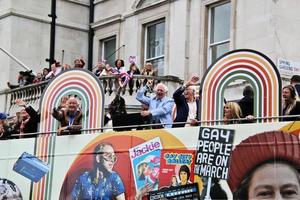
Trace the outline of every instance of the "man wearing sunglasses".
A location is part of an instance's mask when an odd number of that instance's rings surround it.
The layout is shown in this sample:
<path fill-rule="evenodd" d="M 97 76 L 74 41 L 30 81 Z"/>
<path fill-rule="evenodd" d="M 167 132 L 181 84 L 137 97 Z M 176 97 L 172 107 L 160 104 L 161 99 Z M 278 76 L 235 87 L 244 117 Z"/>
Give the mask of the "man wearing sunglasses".
<path fill-rule="evenodd" d="M 112 145 L 108 143 L 99 143 L 95 148 L 93 153 L 94 157 L 94 166 L 91 171 L 87 171 L 80 175 L 77 179 L 73 188 L 72 193 L 72 199 L 78 199 L 109 200 L 113 199 L 120 200 L 125 200 L 125 188 L 120 176 L 117 172 L 113 171 L 114 164 L 118 161 Z"/>

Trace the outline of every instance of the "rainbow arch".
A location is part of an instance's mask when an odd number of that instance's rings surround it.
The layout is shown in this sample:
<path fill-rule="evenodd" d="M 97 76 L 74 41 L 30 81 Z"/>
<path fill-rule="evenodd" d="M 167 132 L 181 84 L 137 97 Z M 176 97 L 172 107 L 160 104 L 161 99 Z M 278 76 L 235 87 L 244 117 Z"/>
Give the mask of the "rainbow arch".
<path fill-rule="evenodd" d="M 94 128 L 98 128 L 102 127 L 103 123 L 104 111 L 104 93 L 99 79 L 92 74 L 86 70 L 82 69 L 71 69 L 73 70 L 68 70 L 62 73 L 49 83 L 45 90 L 41 100 L 40 109 L 41 107 L 41 119 L 40 132 L 45 132 L 56 131 L 57 127 L 57 121 L 51 116 L 51 112 L 53 108 L 58 106 L 62 96 L 76 95 L 81 100 L 81 104 L 83 113 L 83 129 Z"/>
<path fill-rule="evenodd" d="M 103 128 L 103 122 L 105 110 L 104 105 L 104 93 L 101 82 L 98 78 L 88 71 L 83 69 L 71 69 L 61 73 L 50 82 L 45 89 L 40 104 L 41 113 L 40 132 L 43 133 L 56 132 L 59 123 L 52 117 L 51 113 L 53 108 L 59 105 L 61 97 L 73 95 L 77 98 L 81 100 L 81 108 L 83 113 L 82 126 L 83 129 Z M 53 171 L 54 163 L 54 157 L 52 156 L 55 152 L 55 146 L 56 134 L 42 134 L 36 139 L 35 146 L 35 155 L 48 164 Z M 52 177 L 51 173 L 49 173 L 37 183 L 32 183 L 32 190 L 30 198 L 31 200 L 42 199 L 51 199 L 51 187 L 48 186 L 52 184 Z M 88 132 L 92 134 L 92 131 Z"/>
<path fill-rule="evenodd" d="M 269 58 L 263 54 L 254 50 L 246 49 L 241 49 L 228 52 L 222 56 L 214 63 L 208 69 L 202 79 L 200 91 L 202 96 L 200 101 L 201 107 L 200 115 L 202 121 L 211 121 L 220 120 L 223 118 L 224 94 L 225 89 L 228 85 L 230 83 L 235 80 L 240 79 L 246 80 L 252 87 L 254 91 L 254 117 L 270 117 L 279 116 L 281 111 L 281 78 L 278 70 L 274 63 Z M 279 121 L 276 119 L 269 119 L 268 122 Z"/>

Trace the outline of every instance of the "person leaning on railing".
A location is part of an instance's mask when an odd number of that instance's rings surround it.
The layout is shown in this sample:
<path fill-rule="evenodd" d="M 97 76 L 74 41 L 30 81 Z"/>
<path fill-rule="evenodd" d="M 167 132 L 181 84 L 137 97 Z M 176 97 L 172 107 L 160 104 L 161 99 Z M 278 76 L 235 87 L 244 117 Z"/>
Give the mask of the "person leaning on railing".
<path fill-rule="evenodd" d="M 51 67 L 51 71 L 45 76 L 45 80 L 48 80 L 53 78 L 57 76 L 58 76 L 59 72 L 60 74 L 62 70 L 61 64 L 60 66 L 60 63 L 55 61 L 56 62 L 52 64 Z"/>
<path fill-rule="evenodd" d="M 110 95 L 111 95 L 113 91 L 112 89 L 113 85 L 113 81 L 112 79 L 108 79 L 108 80 L 103 79 L 102 81 L 103 83 L 104 92 L 106 93 L 108 90 L 109 94 Z M 99 75 L 99 79 L 101 77 L 110 76 L 114 73 L 112 73 L 112 68 L 108 63 L 104 65 L 106 66 L 105 67 Z"/>
<path fill-rule="evenodd" d="M 300 103 L 297 96 L 296 90 L 293 85 L 288 85 L 284 87 L 283 86 L 282 95 L 282 114 L 283 116 L 294 115 L 300 115 Z M 282 121 L 292 121 L 299 120 L 299 117 L 285 117 L 287 118 L 282 118 Z"/>
<path fill-rule="evenodd" d="M 132 75 L 130 76 L 135 75 L 140 75 L 140 72 L 138 68 L 135 63 L 131 63 L 130 66 L 129 71 L 128 69 L 127 74 Z M 133 92 L 134 82 L 136 83 L 136 89 L 137 87 L 136 92 L 140 87 L 140 80 L 133 81 L 135 80 L 131 79 L 130 79 L 128 84 L 129 86 L 129 93 L 131 96 Z"/>
<path fill-rule="evenodd" d="M 145 96 L 145 92 L 150 89 L 152 85 L 152 81 L 149 81 L 146 86 L 142 87 L 137 93 L 136 98 L 140 102 L 149 106 L 149 110 L 141 111 L 141 115 L 144 117 L 149 115 L 152 119 L 152 123 L 155 124 L 161 124 L 154 128 L 171 128 L 172 126 L 172 109 L 174 105 L 174 100 L 166 96 L 168 91 L 168 90 L 167 86 L 161 83 L 157 84 L 154 90 L 156 94 L 155 96 L 150 96 L 152 97 Z"/>
<path fill-rule="evenodd" d="M 61 123 L 57 133 L 59 135 L 74 134 L 78 134 L 82 133 L 80 131 L 82 127 L 82 113 L 79 109 L 77 98 L 71 97 L 67 100 L 66 108 L 65 109 L 59 108 L 53 108 L 52 116 Z"/>
<path fill-rule="evenodd" d="M 224 116 L 223 121 L 224 119 L 224 124 L 236 124 L 242 122 L 240 121 L 242 114 L 241 109 L 239 105 L 235 102 L 227 102 L 224 107 Z"/>
<path fill-rule="evenodd" d="M 16 104 L 22 108 L 20 112 L 20 118 L 16 126 L 16 131 L 19 132 L 19 138 L 24 138 L 35 137 L 35 135 L 29 134 L 27 136 L 27 133 L 36 133 L 38 128 L 38 124 L 40 120 L 38 113 L 30 106 L 26 106 L 28 105 L 21 99 L 17 99 L 16 102 Z"/>
<path fill-rule="evenodd" d="M 143 69 L 142 69 L 140 74 L 144 76 L 155 76 L 156 74 L 155 69 L 154 71 L 152 63 L 148 62 L 149 63 L 146 63 Z M 144 79 L 143 81 L 142 79 L 143 86 L 147 85 L 148 82 L 154 80 L 153 79 Z M 154 81 L 152 82 L 152 86 L 154 86 L 155 82 L 154 84 Z"/>

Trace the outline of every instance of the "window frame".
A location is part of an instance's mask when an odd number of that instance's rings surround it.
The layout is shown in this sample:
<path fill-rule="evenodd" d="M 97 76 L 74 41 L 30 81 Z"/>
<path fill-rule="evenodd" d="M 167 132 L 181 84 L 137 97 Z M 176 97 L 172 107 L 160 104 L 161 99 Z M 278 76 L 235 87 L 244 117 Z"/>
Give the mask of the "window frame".
<path fill-rule="evenodd" d="M 212 57 L 212 51 L 213 47 L 225 44 L 228 44 L 229 46 L 228 51 L 230 51 L 231 37 L 231 29 L 232 23 L 231 25 L 232 7 L 232 2 L 229 0 L 225 0 L 227 1 L 222 1 L 214 4 L 208 5 L 208 26 L 207 37 L 208 35 L 207 42 L 207 52 L 208 50 L 207 59 L 207 63 L 209 67 L 215 60 L 213 62 Z M 212 43 L 211 44 L 212 30 L 212 9 L 222 5 L 226 4 L 228 3 L 230 4 L 230 8 L 229 21 L 229 35 L 228 39 L 223 40 Z M 217 57 L 216 60 L 218 59 Z"/>
<path fill-rule="evenodd" d="M 165 71 L 165 66 L 166 48 L 166 20 L 165 18 L 161 18 L 154 21 L 152 21 L 143 25 L 144 31 L 144 59 L 145 63 L 150 62 L 153 64 L 153 61 L 159 60 L 159 59 L 163 58 L 163 73 L 162 71 L 163 75 Z M 164 34 L 163 32 L 164 38 L 164 42 L 163 46 L 164 46 L 163 54 L 161 55 L 149 58 L 147 58 L 148 46 L 148 40 L 147 42 L 148 34 L 148 27 L 158 24 L 161 24 L 159 23 L 164 23 Z M 158 74 L 158 71 L 157 72 Z"/>
<path fill-rule="evenodd" d="M 117 37 L 116 35 L 112 35 L 114 36 L 107 37 L 103 39 L 100 40 L 100 42 L 101 46 L 100 44 L 101 50 L 100 57 L 102 61 L 104 60 L 108 61 L 104 58 L 105 50 L 105 43 L 110 41 L 115 40 L 115 48 L 114 52 L 115 51 L 117 47 Z M 115 61 L 116 59 L 116 52 L 115 52 L 115 56 L 113 57 Z"/>

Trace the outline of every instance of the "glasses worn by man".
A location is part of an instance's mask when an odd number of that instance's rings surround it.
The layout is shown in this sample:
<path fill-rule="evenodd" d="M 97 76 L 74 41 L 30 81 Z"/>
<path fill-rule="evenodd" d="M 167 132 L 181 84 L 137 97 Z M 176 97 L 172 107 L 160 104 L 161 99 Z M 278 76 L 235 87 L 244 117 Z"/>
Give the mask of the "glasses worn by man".
<path fill-rule="evenodd" d="M 115 163 L 117 160 L 117 158 L 115 154 L 109 153 L 103 153 L 102 156 L 105 161 L 107 161 Z"/>

